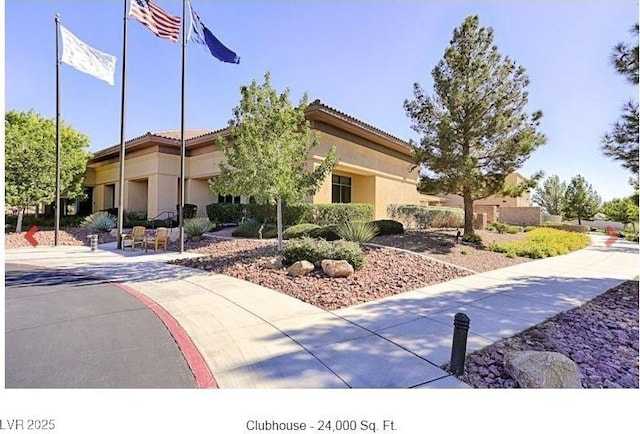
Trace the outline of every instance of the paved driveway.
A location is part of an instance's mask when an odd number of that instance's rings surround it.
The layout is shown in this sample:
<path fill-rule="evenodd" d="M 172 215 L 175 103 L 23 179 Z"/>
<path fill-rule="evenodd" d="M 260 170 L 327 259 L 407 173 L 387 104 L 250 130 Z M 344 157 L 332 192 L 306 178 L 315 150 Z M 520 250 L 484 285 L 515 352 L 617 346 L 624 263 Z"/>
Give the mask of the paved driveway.
<path fill-rule="evenodd" d="M 140 301 L 114 285 L 101 281 L 60 271 L 47 270 L 20 265 L 6 264 L 5 285 L 5 388 L 195 388 L 194 378 L 175 342 L 159 318 Z"/>

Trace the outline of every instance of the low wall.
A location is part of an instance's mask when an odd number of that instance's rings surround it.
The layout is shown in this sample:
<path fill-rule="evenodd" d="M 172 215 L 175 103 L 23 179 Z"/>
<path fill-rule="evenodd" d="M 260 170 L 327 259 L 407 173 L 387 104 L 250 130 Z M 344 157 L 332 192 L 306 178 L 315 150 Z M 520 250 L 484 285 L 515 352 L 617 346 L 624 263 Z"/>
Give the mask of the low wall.
<path fill-rule="evenodd" d="M 542 225 L 542 213 L 540 207 L 500 207 L 498 220 L 505 223 L 514 225 L 531 226 Z"/>
<path fill-rule="evenodd" d="M 479 214 L 486 214 L 487 218 L 487 223 L 490 224 L 496 221 L 498 216 L 498 207 L 495 205 L 473 205 L 473 212 Z"/>

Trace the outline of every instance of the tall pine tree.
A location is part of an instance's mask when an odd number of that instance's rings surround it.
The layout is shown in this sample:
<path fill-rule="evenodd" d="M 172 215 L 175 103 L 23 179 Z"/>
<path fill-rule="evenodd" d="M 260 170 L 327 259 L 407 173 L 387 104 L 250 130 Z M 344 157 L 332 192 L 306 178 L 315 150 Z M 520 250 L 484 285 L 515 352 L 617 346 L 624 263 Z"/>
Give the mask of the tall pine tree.
<path fill-rule="evenodd" d="M 639 169 L 639 144 L 640 136 L 639 119 L 640 115 L 638 103 L 630 100 L 624 105 L 621 119 L 613 125 L 613 129 L 604 136 L 602 149 L 605 155 L 619 161 L 625 168 L 630 170 L 637 177 Z M 629 45 L 621 43 L 615 46 L 611 56 L 611 62 L 618 73 L 625 77 L 628 82 L 637 86 L 639 82 L 639 48 L 638 39 L 639 27 L 637 23 L 631 30 L 635 37 L 635 45 Z"/>
<path fill-rule="evenodd" d="M 504 192 L 506 175 L 520 168 L 533 151 L 545 142 L 545 136 L 537 131 L 542 114 L 540 110 L 530 115 L 524 111 L 529 97 L 526 91 L 529 81 L 524 69 L 508 57 L 502 57 L 493 43 L 493 29 L 479 26 L 479 17 L 470 16 L 456 29 L 442 59 L 432 71 L 435 93 L 429 97 L 418 83 L 414 84 L 414 101 L 405 101 L 404 107 L 412 122 L 412 129 L 422 136 L 418 144 L 413 143 L 415 164 L 422 169 L 418 189 L 425 193 L 451 193 L 463 196 L 465 216 L 464 235 L 473 234 L 473 201 Z M 530 183 L 523 183 L 520 189 L 532 187 Z M 510 194 L 518 194 L 517 189 L 510 188 Z"/>

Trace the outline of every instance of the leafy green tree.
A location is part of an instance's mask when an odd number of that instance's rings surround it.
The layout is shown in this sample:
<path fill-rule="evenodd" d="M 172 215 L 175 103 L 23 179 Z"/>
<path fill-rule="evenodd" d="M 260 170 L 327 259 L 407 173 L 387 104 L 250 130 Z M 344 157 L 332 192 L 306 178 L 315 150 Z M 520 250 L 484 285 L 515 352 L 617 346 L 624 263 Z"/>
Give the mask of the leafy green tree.
<path fill-rule="evenodd" d="M 42 203 L 49 203 L 55 200 L 56 165 L 55 120 L 46 118 L 33 111 L 23 112 L 13 110 L 5 113 L 5 205 L 19 208 L 16 232 L 21 232 L 24 208 Z M 86 170 L 86 165 L 90 155 L 87 150 L 89 143 L 88 137 L 61 122 L 60 128 L 61 146 L 61 198 L 75 199 L 84 196 L 82 184 Z"/>
<path fill-rule="evenodd" d="M 254 79 L 250 86 L 241 86 L 241 101 L 233 111 L 234 117 L 229 123 L 232 141 L 219 138 L 218 145 L 226 158 L 225 162 L 220 163 L 220 175 L 210 180 L 210 188 L 215 193 L 222 194 L 254 196 L 258 202 L 276 204 L 277 214 L 278 249 L 282 251 L 282 202 L 293 203 L 315 193 L 337 162 L 335 148 L 332 148 L 322 163 L 312 171 L 307 170 L 308 152 L 319 144 L 312 132 L 304 113 L 308 104 L 306 93 L 296 108 L 289 102 L 289 88 L 279 95 L 270 83 L 270 74 L 266 72 L 263 84 L 258 84 Z"/>
<path fill-rule="evenodd" d="M 556 215 L 561 215 L 565 197 L 565 193 L 567 188 L 566 183 L 561 181 L 557 175 L 553 175 L 546 179 L 541 187 L 537 188 L 532 198 L 533 203 L 534 203 L 545 209 L 549 214 Z"/>
<path fill-rule="evenodd" d="M 627 224 L 631 223 L 635 225 L 638 218 L 638 203 L 633 202 L 631 198 L 625 198 L 623 199 L 617 198 L 607 202 L 603 205 L 602 210 L 610 220 L 624 224 L 626 229 Z"/>
<path fill-rule="evenodd" d="M 639 144 L 640 134 L 639 121 L 640 115 L 638 103 L 633 101 L 628 101 L 623 107 L 623 111 L 621 119 L 613 125 L 613 129 L 604 136 L 602 149 L 605 155 L 621 162 L 622 166 L 637 175 L 639 168 Z M 632 45 L 621 43 L 615 46 L 611 56 L 611 61 L 617 72 L 627 79 L 627 81 L 637 86 L 639 82 L 639 51 L 638 36 L 639 28 L 637 23 L 631 30 L 636 44 Z"/>
<path fill-rule="evenodd" d="M 577 218 L 580 225 L 583 219 L 590 220 L 599 211 L 601 200 L 599 195 L 582 175 L 576 175 L 571 180 L 566 190 L 563 211 L 564 215 L 569 218 Z"/>
<path fill-rule="evenodd" d="M 537 131 L 542 114 L 538 111 L 529 116 L 524 110 L 528 100 L 527 87 L 530 81 L 524 69 L 508 57 L 502 57 L 493 43 L 493 29 L 480 27 L 478 16 L 469 16 L 453 33 L 453 37 L 441 60 L 432 71 L 434 94 L 429 97 L 417 82 L 413 91 L 415 100 L 404 102 L 404 107 L 412 122 L 412 129 L 421 135 L 419 144 L 412 143 L 415 163 L 421 170 L 418 191 L 431 194 L 450 193 L 462 196 L 465 214 L 464 234 L 473 234 L 473 201 L 504 192 L 506 175 L 520 168 L 533 151 L 545 142 L 545 137 Z M 530 188 L 533 183 L 525 182 L 518 190 Z M 508 193 L 513 195 L 519 192 L 510 188 Z"/>

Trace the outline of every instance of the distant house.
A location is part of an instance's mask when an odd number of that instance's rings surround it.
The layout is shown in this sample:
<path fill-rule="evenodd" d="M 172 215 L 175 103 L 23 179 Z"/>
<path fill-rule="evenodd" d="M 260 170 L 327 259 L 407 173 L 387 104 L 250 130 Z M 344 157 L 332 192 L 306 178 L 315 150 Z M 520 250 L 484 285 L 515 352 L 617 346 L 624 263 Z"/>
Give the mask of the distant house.
<path fill-rule="evenodd" d="M 486 214 L 486 223 L 491 223 L 498 220 L 512 224 L 535 225 L 542 223 L 542 215 L 540 207 L 532 207 L 531 196 L 530 192 L 526 191 L 521 195 L 514 197 L 495 195 L 482 199 L 474 201 L 473 209 L 475 214 Z M 442 200 L 442 206 L 464 208 L 463 199 L 461 196 L 449 194 L 450 195 L 438 195 Z M 525 179 L 522 175 L 517 172 L 513 172 L 506 176 L 506 183 L 517 184 L 522 183 Z"/>
<path fill-rule="evenodd" d="M 532 205 L 530 192 L 525 192 L 520 196 L 514 197 L 495 195 L 482 199 L 474 201 L 474 206 L 487 206 L 510 207 L 529 207 Z M 438 195 L 443 201 L 443 206 L 463 208 L 463 198 L 457 195 L 449 194 L 447 195 Z M 506 176 L 506 183 L 517 184 L 515 185 L 522 183 L 525 179 L 519 172 L 513 172 Z"/>
<path fill-rule="evenodd" d="M 313 203 L 369 203 L 374 206 L 376 219 L 385 218 L 387 206 L 392 203 L 439 204 L 443 199 L 433 196 L 420 194 L 417 190 L 418 172 L 412 169 L 411 151 L 408 143 L 360 120 L 321 103 L 318 99 L 306 109 L 306 116 L 320 144 L 309 156 L 308 165 L 310 169 L 321 163 L 331 146 L 336 146 L 338 161 L 337 165 L 321 186 L 317 193 L 306 200 Z M 150 132 L 127 142 L 125 156 L 124 212 L 146 211 L 149 219 L 167 212 L 175 212 L 179 197 L 179 142 L 180 132 L 176 130 Z M 224 158 L 215 141 L 217 136 L 230 137 L 229 129 L 185 131 L 186 150 L 185 167 L 185 203 L 198 205 L 198 216 L 206 216 L 206 204 L 221 202 L 248 203 L 252 198 L 215 195 L 209 189 L 208 180 L 219 174 L 219 164 Z M 118 207 L 119 189 L 119 144 L 94 153 L 88 164 L 85 185 L 92 211 Z"/>

